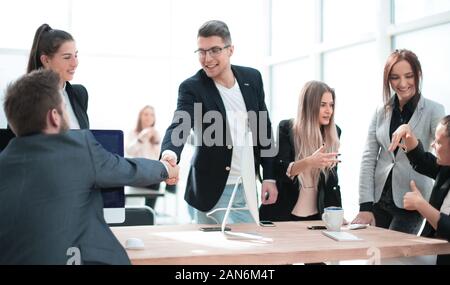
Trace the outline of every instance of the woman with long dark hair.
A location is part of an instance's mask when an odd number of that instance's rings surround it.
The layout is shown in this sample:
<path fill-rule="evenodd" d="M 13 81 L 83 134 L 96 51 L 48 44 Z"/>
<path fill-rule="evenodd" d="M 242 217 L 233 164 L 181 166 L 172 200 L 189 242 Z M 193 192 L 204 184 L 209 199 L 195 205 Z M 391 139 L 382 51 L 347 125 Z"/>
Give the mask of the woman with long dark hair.
<path fill-rule="evenodd" d="M 73 78 L 78 65 L 78 52 L 74 38 L 69 33 L 62 30 L 53 29 L 47 24 L 43 24 L 37 30 L 35 34 L 28 62 L 27 73 L 40 68 L 50 69 L 59 74 L 60 80 L 61 95 L 65 103 L 66 109 L 68 113 L 71 129 L 89 129 L 89 121 L 87 113 L 88 101 L 88 93 L 85 87 L 81 85 L 72 85 L 69 83 Z"/>

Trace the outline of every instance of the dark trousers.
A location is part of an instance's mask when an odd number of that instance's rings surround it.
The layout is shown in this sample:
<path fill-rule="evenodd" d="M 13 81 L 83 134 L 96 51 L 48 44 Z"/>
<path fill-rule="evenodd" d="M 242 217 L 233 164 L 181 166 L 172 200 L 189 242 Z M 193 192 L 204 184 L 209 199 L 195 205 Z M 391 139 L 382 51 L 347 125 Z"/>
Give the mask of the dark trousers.
<path fill-rule="evenodd" d="M 145 205 L 153 209 L 154 209 L 156 202 L 156 198 L 146 198 L 145 201 Z M 155 190 L 159 190 L 160 184 L 160 183 L 156 184 L 155 184 L 147 186 L 144 188 Z"/>
<path fill-rule="evenodd" d="M 417 234 L 419 231 L 422 224 L 423 220 L 422 216 L 416 211 L 410 211 L 403 209 L 397 207 L 394 202 L 392 192 L 392 181 L 391 179 L 392 171 L 387 180 L 381 197 L 379 201 L 373 205 L 373 213 L 375 217 L 376 222 L 376 226 L 388 229 L 411 234 Z"/>

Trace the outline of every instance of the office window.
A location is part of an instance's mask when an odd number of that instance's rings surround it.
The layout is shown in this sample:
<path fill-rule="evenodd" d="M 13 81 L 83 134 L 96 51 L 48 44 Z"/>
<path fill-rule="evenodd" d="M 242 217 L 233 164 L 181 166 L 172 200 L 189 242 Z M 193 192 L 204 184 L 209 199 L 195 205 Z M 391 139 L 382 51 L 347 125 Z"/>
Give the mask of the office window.
<path fill-rule="evenodd" d="M 30 49 L 33 41 L 35 30 L 42 24 L 47 23 L 53 28 L 67 30 L 69 23 L 69 1 L 65 0 L 44 0 L 40 1 L 20 0 L 8 1 L 2 0 L 0 6 L 0 25 L 1 29 L 0 48 L 7 48 Z"/>
<path fill-rule="evenodd" d="M 450 11 L 450 0 L 395 0 L 394 13 L 395 23 L 400 23 L 412 21 L 424 17 L 447 11 Z"/>
<path fill-rule="evenodd" d="M 73 1 L 73 19 L 72 17 L 73 35 L 77 41 L 79 50 L 85 52 L 104 54 L 114 54 L 144 56 L 169 56 L 170 50 L 170 1 L 120 0 L 98 0 L 96 1 Z"/>
<path fill-rule="evenodd" d="M 311 61 L 307 58 L 305 59 L 293 61 L 288 63 L 278 64 L 273 67 L 272 74 L 272 107 L 271 120 L 275 130 L 278 125 L 279 121 L 296 117 L 298 102 L 298 98 L 303 85 L 308 81 L 314 79 L 314 74 L 310 73 Z"/>
<path fill-rule="evenodd" d="M 169 80 L 170 68 L 164 59 L 160 60 L 136 58 L 108 57 L 94 57 L 88 56 L 83 58 L 83 64 L 79 65 L 76 82 L 82 83 L 87 89 L 89 93 L 89 107 L 88 112 L 91 124 L 91 128 L 102 129 L 115 129 L 130 130 L 135 127 L 139 110 L 146 105 L 154 105 L 158 122 L 157 127 L 163 130 L 171 114 L 172 110 L 167 109 L 171 96 L 169 93 Z M 115 69 L 120 65 L 120 70 Z"/>
<path fill-rule="evenodd" d="M 423 93 L 425 97 L 435 100 L 443 104 L 447 111 L 450 111 L 450 87 L 448 83 L 450 76 L 450 70 L 449 66 L 450 60 L 450 38 L 446 35 L 450 35 L 450 24 L 446 24 L 396 36 L 394 43 L 396 48 L 406 48 L 411 50 L 416 53 L 421 63 L 423 74 Z"/>
<path fill-rule="evenodd" d="M 376 18 L 377 14 L 376 0 L 367 0 L 363 1 L 357 0 L 323 0 L 323 41 L 326 42 L 340 41 L 353 38 L 365 34 L 375 32 Z"/>
<path fill-rule="evenodd" d="M 272 55 L 276 56 L 283 55 L 289 55 L 308 52 L 314 42 L 314 30 L 316 25 L 314 21 L 315 9 L 315 1 L 313 0 L 302 1 L 294 0 L 288 0 L 284 1 L 272 1 L 272 31 L 271 35 L 272 39 Z"/>
<path fill-rule="evenodd" d="M 223 21 L 228 25 L 235 48 L 234 54 L 231 60 L 233 64 L 254 66 L 261 62 L 262 58 L 268 55 L 269 44 L 268 33 L 269 26 L 268 21 L 268 16 L 267 1 L 257 0 L 230 0 L 226 1 L 220 0 L 172 0 L 172 17 L 173 33 L 172 44 L 175 49 L 173 55 L 177 56 L 181 51 L 183 56 L 192 57 L 197 47 L 197 33 L 200 26 L 205 22 L 209 20 L 219 20 Z M 199 68 L 198 64 L 192 68 Z"/>
<path fill-rule="evenodd" d="M 7 84 L 16 79 L 21 75 L 25 74 L 26 70 L 26 66 L 28 61 L 28 54 L 24 53 L 22 54 L 4 54 L 0 53 L 0 128 L 6 128 L 7 123 L 6 117 L 3 110 L 3 102 L 4 94 Z"/>
<path fill-rule="evenodd" d="M 336 102 L 335 119 L 336 123 L 342 130 L 340 151 L 342 162 L 339 166 L 339 177 L 342 196 L 343 206 L 346 211 L 346 217 L 353 217 L 359 210 L 358 194 L 359 180 L 359 173 L 361 157 L 366 140 L 370 121 L 375 111 L 377 105 L 382 102 L 382 69 L 377 64 L 375 55 L 376 53 L 376 48 L 374 43 L 367 43 L 340 50 L 325 53 L 323 58 L 324 62 L 324 80 L 330 87 L 335 89 L 336 95 Z"/>

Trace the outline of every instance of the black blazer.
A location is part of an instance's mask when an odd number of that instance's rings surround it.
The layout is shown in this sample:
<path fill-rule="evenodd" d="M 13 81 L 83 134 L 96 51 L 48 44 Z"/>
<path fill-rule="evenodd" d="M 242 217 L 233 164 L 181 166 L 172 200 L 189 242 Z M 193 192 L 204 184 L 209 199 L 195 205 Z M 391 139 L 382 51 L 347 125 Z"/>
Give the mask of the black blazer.
<path fill-rule="evenodd" d="M 414 170 L 435 180 L 429 202 L 432 206 L 438 210 L 440 210 L 444 200 L 449 193 L 450 185 L 450 166 L 441 166 L 436 163 L 436 158 L 433 154 L 424 151 L 423 145 L 420 141 L 418 147 L 408 152 L 407 156 Z M 421 236 L 443 238 L 450 241 L 450 216 L 441 212 L 436 231 L 427 221 L 422 232 Z M 445 264 L 450 265 L 450 255 L 438 255 L 437 264 Z"/>
<path fill-rule="evenodd" d="M 66 82 L 65 90 L 67 91 L 68 97 L 80 126 L 80 129 L 89 129 L 89 119 L 87 114 L 88 102 L 88 93 L 86 89 L 83 85 L 76 84 L 72 85 L 68 82 Z"/>
<path fill-rule="evenodd" d="M 193 128 L 195 137 L 200 139 L 196 140 L 203 143 L 195 146 L 195 152 L 192 158 L 185 194 L 185 200 L 192 206 L 201 211 L 207 211 L 212 209 L 222 195 L 229 173 L 228 168 L 231 164 L 232 154 L 232 146 L 226 143 L 232 141 L 230 132 L 226 127 L 227 123 L 225 107 L 219 92 L 212 79 L 208 77 L 204 71 L 200 70 L 193 76 L 182 82 L 179 88 L 177 107 L 172 123 L 166 131 L 162 144 L 161 152 L 168 150 L 174 151 L 180 160 L 181 153 L 191 129 Z M 261 116 L 260 111 L 267 111 L 264 99 L 263 81 L 260 74 L 256 69 L 232 65 L 232 70 L 241 90 L 247 111 L 255 111 L 258 127 L 251 125 L 254 140 L 259 128 L 264 125 L 268 134 L 272 134 L 271 124 L 268 116 Z M 257 143 L 254 148 L 255 166 L 255 172 L 262 164 L 264 179 L 274 179 L 273 168 L 273 157 L 261 157 L 262 150 L 271 147 L 263 147 L 264 144 L 257 135 Z M 222 124 L 224 132 L 220 134 L 215 134 L 216 138 L 220 142 L 208 147 L 201 139 L 206 130 L 214 124 Z M 222 120 L 207 122 L 205 114 L 211 111 L 219 112 Z M 183 132 L 181 139 L 176 142 L 172 140 L 172 135 L 179 137 L 181 128 Z M 186 118 L 185 114 L 189 114 L 190 118 Z M 196 112 L 194 117 L 194 105 Z"/>
<path fill-rule="evenodd" d="M 269 205 L 261 205 L 260 210 L 260 219 L 264 220 L 281 221 L 287 221 L 291 220 L 290 215 L 298 199 L 300 186 L 297 176 L 293 180 L 286 176 L 287 169 L 290 163 L 295 161 L 295 150 L 293 132 L 293 120 L 284 120 L 279 123 L 279 134 L 278 141 L 279 151 L 276 160 L 275 169 L 278 192 L 277 203 Z M 318 203 L 317 207 L 321 214 L 325 207 L 342 205 L 341 201 L 340 186 L 338 185 L 337 166 L 330 173 L 328 179 L 322 174 L 320 176 L 318 187 Z M 341 130 L 337 126 L 338 136 L 341 134 Z"/>

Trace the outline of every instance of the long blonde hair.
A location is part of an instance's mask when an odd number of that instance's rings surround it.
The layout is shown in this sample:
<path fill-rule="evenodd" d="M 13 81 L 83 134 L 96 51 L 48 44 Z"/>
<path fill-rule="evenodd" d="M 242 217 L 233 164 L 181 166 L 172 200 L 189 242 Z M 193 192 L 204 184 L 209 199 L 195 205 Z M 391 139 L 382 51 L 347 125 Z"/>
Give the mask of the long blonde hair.
<path fill-rule="evenodd" d="M 328 125 L 320 125 L 319 118 L 322 97 L 324 93 L 329 92 L 332 94 L 333 101 L 335 104 L 335 94 L 334 90 L 324 83 L 319 81 L 309 81 L 304 86 L 299 97 L 297 116 L 293 124 L 293 129 L 295 152 L 295 156 L 296 160 L 302 159 L 311 155 L 325 143 L 325 152 L 337 152 L 340 144 L 336 126 L 334 121 L 335 107 L 333 107 L 333 112 Z M 324 169 L 312 169 L 313 181 L 315 186 L 318 184 L 321 171 L 327 179 L 332 167 L 328 167 Z"/>

